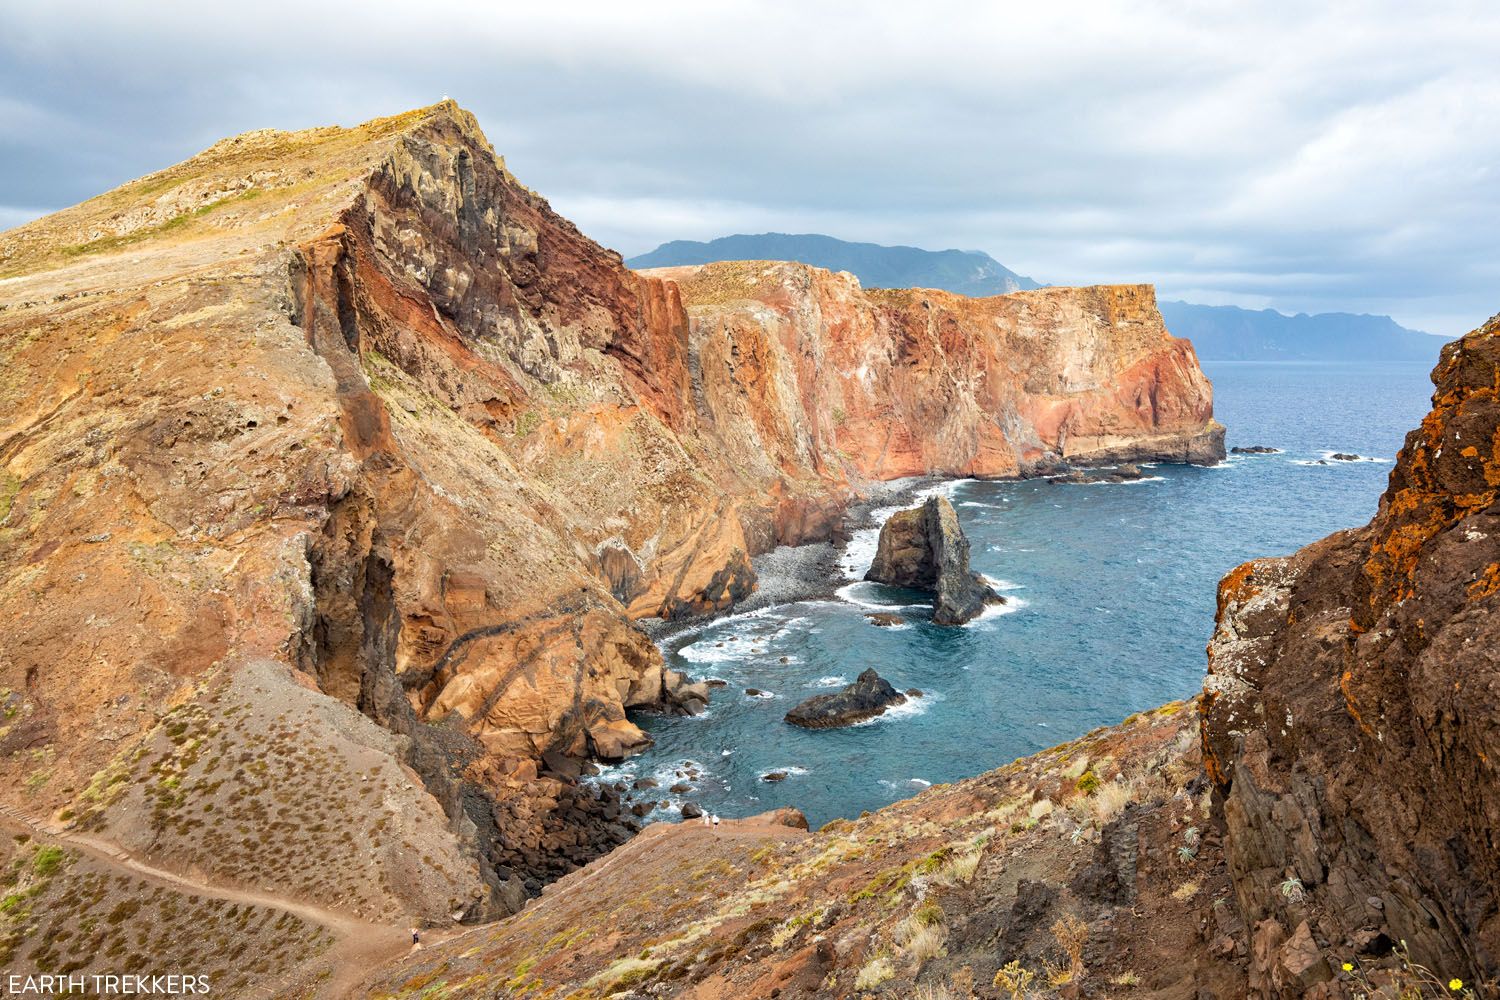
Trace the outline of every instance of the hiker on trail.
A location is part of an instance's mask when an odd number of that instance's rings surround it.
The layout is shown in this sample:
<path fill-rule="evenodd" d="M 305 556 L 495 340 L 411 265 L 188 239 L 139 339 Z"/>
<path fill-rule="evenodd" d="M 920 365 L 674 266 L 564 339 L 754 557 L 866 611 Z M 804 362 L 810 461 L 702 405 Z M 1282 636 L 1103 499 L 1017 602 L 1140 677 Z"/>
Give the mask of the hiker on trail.
<path fill-rule="evenodd" d="M 707 813 L 703 813 L 703 825 L 707 828 L 711 826 L 712 820 L 711 814 Z"/>
<path fill-rule="evenodd" d="M 715 836 L 717 836 L 718 826 L 719 828 L 720 819 L 717 814 L 712 814 L 712 826 Z"/>
<path fill-rule="evenodd" d="M 410 930 L 412 941 L 413 948 L 420 947 L 420 932 L 417 927 L 413 926 Z"/>

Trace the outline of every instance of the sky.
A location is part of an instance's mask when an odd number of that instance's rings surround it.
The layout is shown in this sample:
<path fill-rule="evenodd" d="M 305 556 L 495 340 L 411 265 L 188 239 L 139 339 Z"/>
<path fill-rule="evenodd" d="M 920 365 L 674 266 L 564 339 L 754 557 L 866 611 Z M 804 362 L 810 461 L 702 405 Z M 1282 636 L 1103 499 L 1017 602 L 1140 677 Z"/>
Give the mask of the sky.
<path fill-rule="evenodd" d="M 1155 282 L 1162 297 L 1264 309 L 1388 313 L 1407 326 L 1455 337 L 1500 309 L 1500 3 L 1484 2 L 1246 2 L 1242 0 L 983 2 L 674 2 L 284 2 L 0 1 L 0 229 L 19 224 L 190 156 L 224 136 L 256 128 L 352 124 L 452 97 L 473 112 L 513 172 L 598 241 L 631 256 L 670 239 L 706 239 L 738 232 L 820 232 L 851 240 L 984 250 L 1012 269 L 1046 283 Z"/>

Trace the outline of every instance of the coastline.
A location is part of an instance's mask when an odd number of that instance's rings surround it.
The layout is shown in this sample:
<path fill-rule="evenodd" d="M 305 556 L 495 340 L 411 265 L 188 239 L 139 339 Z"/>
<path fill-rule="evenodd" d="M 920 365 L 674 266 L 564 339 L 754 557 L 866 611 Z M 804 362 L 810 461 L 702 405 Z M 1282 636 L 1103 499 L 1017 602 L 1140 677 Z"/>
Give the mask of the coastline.
<path fill-rule="evenodd" d="M 918 495 L 944 483 L 958 481 L 969 477 L 922 476 L 863 484 L 864 494 L 851 501 L 844 511 L 841 537 L 827 541 L 793 546 L 783 544 L 750 559 L 757 576 L 757 588 L 752 594 L 720 612 L 678 619 L 645 619 L 635 622 L 665 654 L 665 644 L 676 637 L 690 635 L 721 619 L 800 601 L 836 598 L 838 588 L 848 581 L 840 573 L 840 561 L 856 532 L 879 527 L 878 510 L 914 505 Z"/>

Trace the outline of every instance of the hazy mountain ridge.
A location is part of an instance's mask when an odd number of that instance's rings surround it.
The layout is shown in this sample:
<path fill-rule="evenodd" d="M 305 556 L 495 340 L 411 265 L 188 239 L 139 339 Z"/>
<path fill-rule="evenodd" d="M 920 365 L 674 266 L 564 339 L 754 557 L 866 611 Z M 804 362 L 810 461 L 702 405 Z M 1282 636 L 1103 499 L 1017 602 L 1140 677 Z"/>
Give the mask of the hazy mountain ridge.
<path fill-rule="evenodd" d="M 1235 306 L 1209 306 L 1176 301 L 1162 301 L 1158 304 L 1171 332 L 1192 341 L 1201 359 L 1209 361 L 1288 361 L 1383 360 L 1434 363 L 1445 339 L 1401 326 L 1388 316 L 1339 312 L 1287 315 L 1271 309 L 1251 310 Z"/>
<path fill-rule="evenodd" d="M 950 249 L 937 252 L 913 247 L 851 242 L 820 234 L 767 233 L 754 235 L 737 234 L 705 242 L 682 240 L 670 241 L 649 252 L 626 260 L 628 266 L 638 269 L 710 263 L 732 260 L 775 260 L 794 261 L 834 271 L 849 271 L 867 288 L 937 288 L 977 298 L 1044 286 L 1007 268 L 984 252 Z"/>

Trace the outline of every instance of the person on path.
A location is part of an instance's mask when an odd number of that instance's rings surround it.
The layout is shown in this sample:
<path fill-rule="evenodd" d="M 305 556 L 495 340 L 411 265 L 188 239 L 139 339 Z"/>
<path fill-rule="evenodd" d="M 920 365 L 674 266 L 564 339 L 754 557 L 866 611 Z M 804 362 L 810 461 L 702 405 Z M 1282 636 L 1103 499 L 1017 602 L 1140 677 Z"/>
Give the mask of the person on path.
<path fill-rule="evenodd" d="M 712 827 L 715 835 L 717 838 L 720 819 L 717 814 L 712 814 Z"/>
<path fill-rule="evenodd" d="M 711 827 L 712 821 L 712 817 L 710 813 L 703 813 L 703 825 L 707 828 Z"/>
<path fill-rule="evenodd" d="M 420 933 L 419 928 L 412 926 L 410 930 L 413 948 L 420 948 Z"/>

